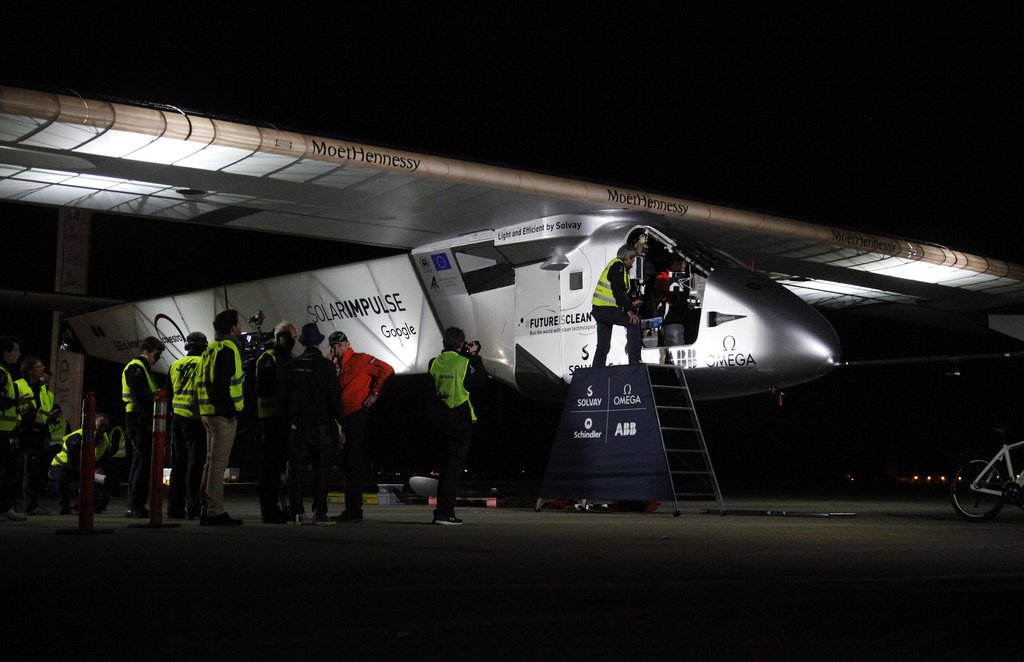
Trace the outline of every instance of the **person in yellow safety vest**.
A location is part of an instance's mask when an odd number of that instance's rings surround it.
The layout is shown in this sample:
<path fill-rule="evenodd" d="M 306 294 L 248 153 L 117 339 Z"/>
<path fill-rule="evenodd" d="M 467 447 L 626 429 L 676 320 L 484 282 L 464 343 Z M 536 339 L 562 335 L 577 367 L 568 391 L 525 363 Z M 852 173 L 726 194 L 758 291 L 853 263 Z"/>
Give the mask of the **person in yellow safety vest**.
<path fill-rule="evenodd" d="M 71 499 L 70 485 L 79 479 L 81 461 L 81 453 L 84 431 L 80 429 L 63 437 L 61 449 L 55 456 L 51 463 L 50 471 L 53 478 L 61 515 L 76 513 L 79 507 L 78 498 Z M 109 435 L 110 426 L 109 417 L 102 413 L 96 413 L 95 418 L 95 474 L 104 474 L 115 450 Z M 98 514 L 104 511 L 109 500 L 109 490 L 105 483 L 96 482 L 94 487 L 95 501 L 94 512 Z"/>
<path fill-rule="evenodd" d="M 62 409 L 60 404 L 54 404 L 51 417 L 48 424 L 51 446 L 58 446 L 62 445 L 64 438 L 68 433 L 69 422 L 62 415 Z"/>
<path fill-rule="evenodd" d="M 292 352 L 297 341 L 298 329 L 292 324 L 283 320 L 274 330 L 275 344 L 258 358 L 256 366 L 256 383 L 255 390 L 257 398 L 260 433 L 260 458 L 257 481 L 262 519 L 264 523 L 287 523 L 289 513 L 280 507 L 281 475 L 286 471 L 289 452 L 288 440 L 290 420 L 280 414 L 276 399 L 278 385 L 286 364 L 293 357 Z"/>
<path fill-rule="evenodd" d="M 471 442 L 472 424 L 477 420 L 470 398 L 470 393 L 478 390 L 486 384 L 486 376 L 479 356 L 480 342 L 466 343 L 464 331 L 455 327 L 448 327 L 443 334 L 443 353 L 431 360 L 428 369 L 437 398 L 443 404 L 444 414 L 432 419 L 441 437 L 441 476 L 438 484 L 436 509 L 433 514 L 433 523 L 440 525 L 460 525 L 463 521 L 455 516 L 454 508 L 460 479 Z"/>
<path fill-rule="evenodd" d="M 167 518 L 172 519 L 195 519 L 200 512 L 199 494 L 203 468 L 206 457 L 206 434 L 199 413 L 197 378 L 202 355 L 208 346 L 207 336 L 201 332 L 195 331 L 188 334 L 184 345 L 187 355 L 174 362 L 170 367 L 165 385 L 165 391 L 170 403 L 171 424 L 170 429 L 171 470 L 167 504 Z"/>
<path fill-rule="evenodd" d="M 244 408 L 243 375 L 241 364 L 241 319 L 237 311 L 230 309 L 217 314 L 214 320 L 215 339 L 203 353 L 197 379 L 197 388 L 201 418 L 206 432 L 207 455 L 201 482 L 200 497 L 201 507 L 200 526 L 235 526 L 243 524 L 243 520 L 231 518 L 224 508 L 224 472 L 228 465 L 238 424 L 237 414 Z"/>
<path fill-rule="evenodd" d="M 626 244 L 618 249 L 616 258 L 610 261 L 599 278 L 592 300 L 592 315 L 597 325 L 597 342 L 592 367 L 605 367 L 610 345 L 613 326 L 617 324 L 626 328 L 626 351 L 629 364 L 637 364 L 641 362 L 642 339 L 639 316 L 633 311 L 634 300 L 633 285 L 628 272 L 633 266 L 637 253 L 633 245 Z"/>
<path fill-rule="evenodd" d="M 54 403 L 54 397 L 44 383 L 45 366 L 39 358 L 27 355 L 21 360 L 20 369 L 23 378 L 16 381 L 16 385 L 23 402 L 19 407 L 19 424 L 17 430 L 20 441 L 19 446 L 23 454 L 23 474 L 22 485 L 23 493 L 22 510 L 27 515 L 49 515 L 51 511 L 39 505 L 38 497 L 44 493 L 48 468 L 52 455 L 49 451 L 49 424 Z"/>
<path fill-rule="evenodd" d="M 152 451 L 153 403 L 158 389 L 150 369 L 158 362 L 166 348 L 163 342 L 157 338 L 149 336 L 140 343 L 140 355 L 128 363 L 121 374 L 122 398 L 126 405 L 125 422 L 126 435 L 132 450 L 132 460 L 128 478 L 127 505 L 126 516 L 130 518 L 149 518 L 149 512 L 146 506 L 149 495 Z"/>
<path fill-rule="evenodd" d="M 2 355 L 0 362 L 0 520 L 17 521 L 24 521 L 27 517 L 15 508 L 15 500 L 14 493 L 17 474 L 16 451 L 19 441 L 16 431 L 19 420 L 18 409 L 26 400 L 18 395 L 16 381 L 10 372 L 10 367 L 15 365 L 20 359 L 20 337 L 3 334 L 0 338 L 0 351 Z"/>

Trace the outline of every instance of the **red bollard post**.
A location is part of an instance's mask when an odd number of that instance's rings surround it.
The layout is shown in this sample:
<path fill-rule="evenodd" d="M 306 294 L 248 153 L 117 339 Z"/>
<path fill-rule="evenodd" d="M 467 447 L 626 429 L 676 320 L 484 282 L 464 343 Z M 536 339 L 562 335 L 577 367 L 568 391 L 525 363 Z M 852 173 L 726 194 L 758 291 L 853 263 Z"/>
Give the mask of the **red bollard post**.
<path fill-rule="evenodd" d="M 87 392 L 83 400 L 82 415 L 83 427 L 80 460 L 79 493 L 79 528 L 84 531 L 92 530 L 94 522 L 95 484 L 95 436 L 96 400 L 93 392 Z"/>
<path fill-rule="evenodd" d="M 165 390 L 161 389 L 156 392 L 154 403 L 152 445 L 150 476 L 150 483 L 149 506 L 150 516 L 147 524 L 130 524 L 128 528 L 174 528 L 182 526 L 177 523 L 163 524 L 162 519 L 163 467 L 164 463 L 167 413 L 167 399 Z"/>
<path fill-rule="evenodd" d="M 150 511 L 149 525 L 160 526 L 162 522 L 163 470 L 164 466 L 166 433 L 167 409 L 167 400 L 165 391 L 161 389 L 157 391 L 154 403 L 150 487 L 150 493 L 149 497 Z"/>

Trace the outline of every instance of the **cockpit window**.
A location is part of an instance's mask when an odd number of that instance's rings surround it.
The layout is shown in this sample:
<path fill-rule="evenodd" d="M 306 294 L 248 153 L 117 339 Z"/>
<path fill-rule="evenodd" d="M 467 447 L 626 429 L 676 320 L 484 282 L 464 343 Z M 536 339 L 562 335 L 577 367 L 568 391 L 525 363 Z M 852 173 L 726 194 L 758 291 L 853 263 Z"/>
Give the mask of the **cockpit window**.
<path fill-rule="evenodd" d="M 707 271 L 717 268 L 740 267 L 744 266 L 741 262 L 721 251 L 697 241 L 678 242 L 677 250 L 685 255 L 690 256 L 695 264 Z"/>
<path fill-rule="evenodd" d="M 484 242 L 454 248 L 453 251 L 465 285 L 469 294 L 491 290 L 513 285 L 515 281 L 514 268 L 500 251 L 495 248 L 492 243 Z"/>

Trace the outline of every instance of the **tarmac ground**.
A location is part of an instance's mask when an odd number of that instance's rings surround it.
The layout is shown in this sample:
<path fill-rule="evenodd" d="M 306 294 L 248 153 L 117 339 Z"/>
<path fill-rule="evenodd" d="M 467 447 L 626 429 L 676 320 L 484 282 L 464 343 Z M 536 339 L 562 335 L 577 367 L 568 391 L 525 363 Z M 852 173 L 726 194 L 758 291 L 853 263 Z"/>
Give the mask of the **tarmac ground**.
<path fill-rule="evenodd" d="M 366 506 L 364 522 L 329 526 L 262 524 L 255 494 L 229 485 L 228 512 L 246 521 L 240 528 L 202 527 L 192 520 L 169 528 L 128 528 L 141 522 L 124 518 L 123 498 L 94 519 L 98 535 L 56 535 L 58 530 L 77 529 L 77 516 L 49 515 L 0 524 L 7 659 L 280 660 L 619 660 L 669 656 L 673 659 L 1020 659 L 1017 635 L 1024 612 L 1024 512 L 1009 507 L 988 524 L 962 522 L 940 492 L 879 496 L 726 496 L 726 515 L 703 513 L 709 504 L 687 504 L 676 518 L 668 507 L 652 513 L 535 508 L 529 505 L 467 506 L 457 510 L 466 523 L 456 528 L 431 525 L 431 507 L 424 505 Z"/>

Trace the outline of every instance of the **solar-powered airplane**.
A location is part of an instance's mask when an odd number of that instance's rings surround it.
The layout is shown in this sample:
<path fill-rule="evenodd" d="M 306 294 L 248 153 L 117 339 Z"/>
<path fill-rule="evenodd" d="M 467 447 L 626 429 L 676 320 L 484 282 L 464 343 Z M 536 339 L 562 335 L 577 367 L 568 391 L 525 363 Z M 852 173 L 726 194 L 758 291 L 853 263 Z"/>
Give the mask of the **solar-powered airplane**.
<path fill-rule="evenodd" d="M 597 340 L 590 312 L 596 281 L 621 244 L 642 242 L 648 247 L 632 276 L 645 281 L 655 266 L 681 257 L 682 270 L 673 273 L 687 321 L 683 342 L 666 346 L 653 313 L 645 319 L 644 362 L 682 365 L 697 399 L 733 397 L 810 381 L 831 371 L 841 360 L 838 336 L 816 308 L 867 308 L 899 317 L 961 316 L 1024 302 L 1024 267 L 915 241 L 863 233 L 618 186 L 600 184 L 229 121 L 169 106 L 107 101 L 0 86 L 0 199 L 79 210 L 141 216 L 408 249 L 410 254 L 305 273 L 296 257 L 294 275 L 116 306 L 68 320 L 89 354 L 122 362 L 132 359 L 142 338 L 156 334 L 168 344 L 162 368 L 183 354 L 184 336 L 197 329 L 209 334 L 215 312 L 229 306 L 245 313 L 263 310 L 270 323 L 283 319 L 346 331 L 355 347 L 388 361 L 401 373 L 423 372 L 440 347 L 440 328 L 454 324 L 482 343 L 485 369 L 494 377 L 531 398 L 560 399 L 576 367 L 589 366 Z M 623 332 L 615 330 L 609 363 L 625 361 Z"/>

